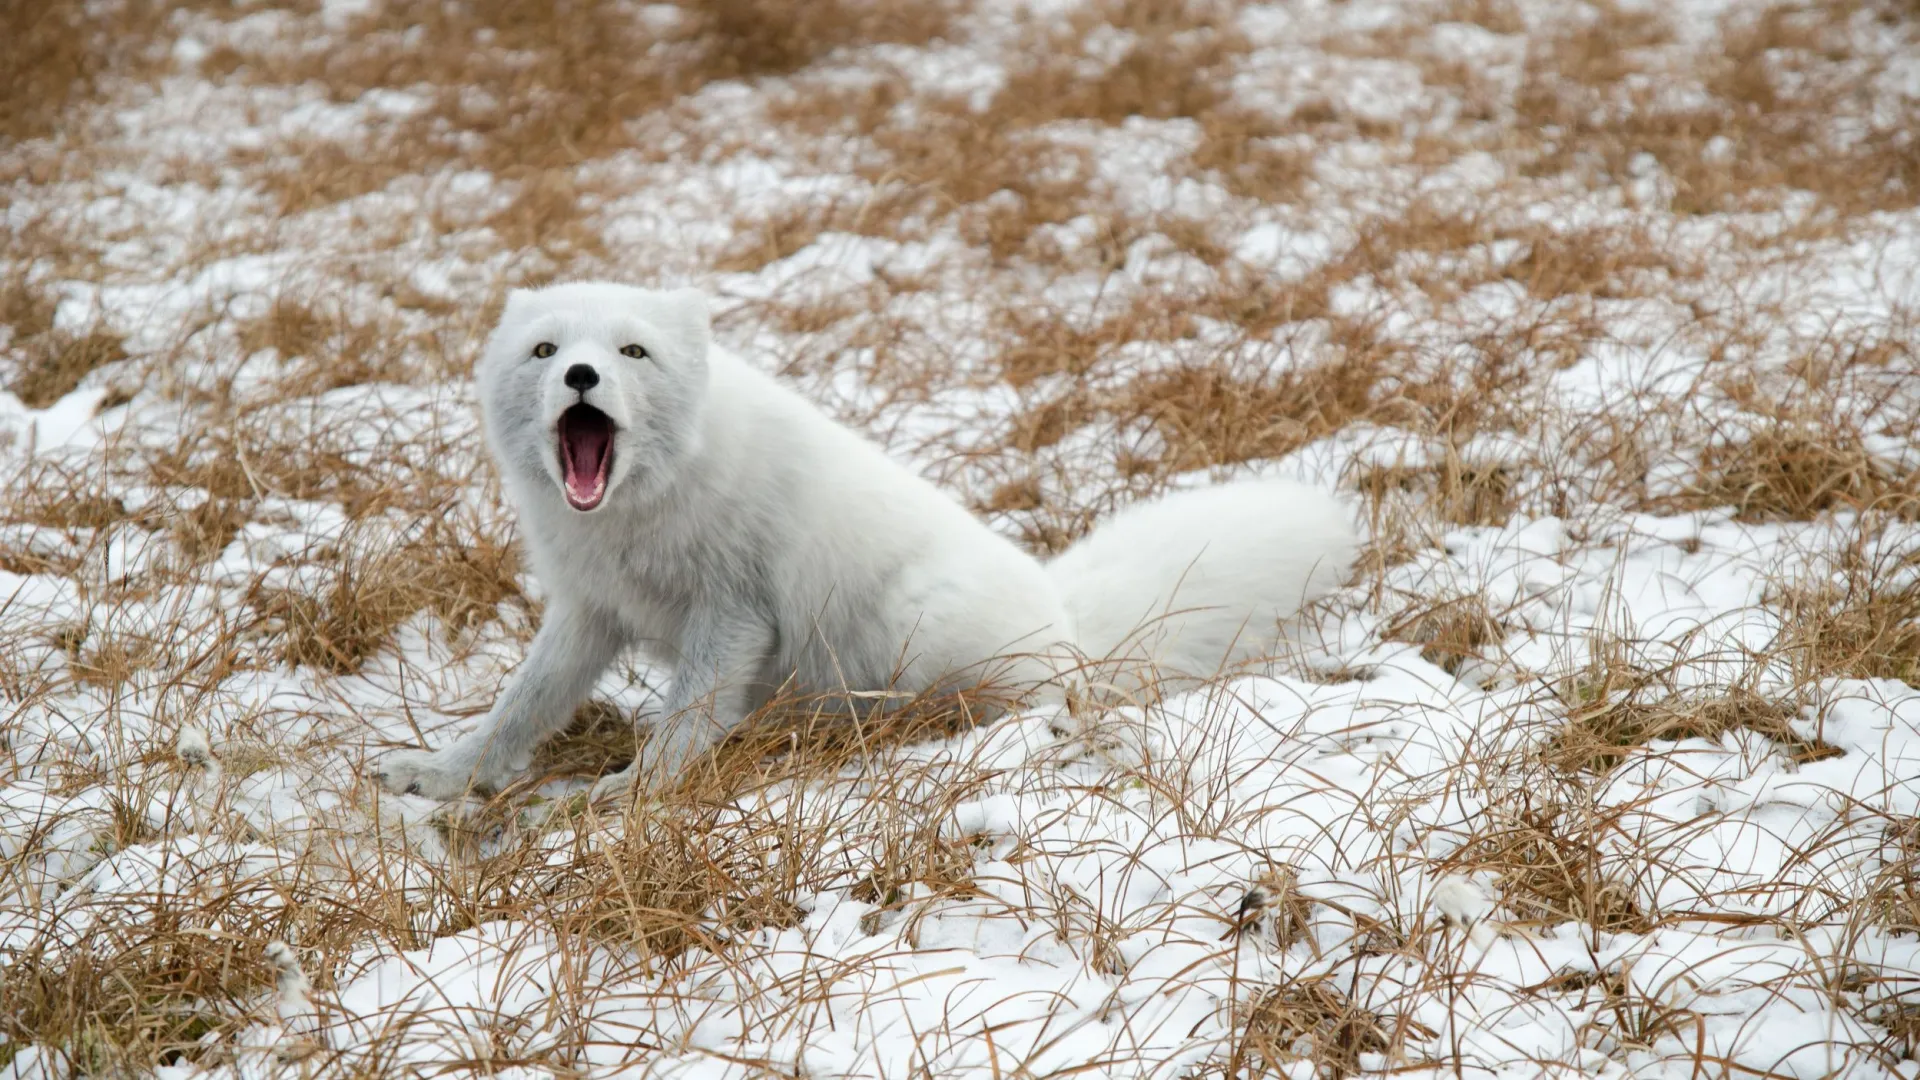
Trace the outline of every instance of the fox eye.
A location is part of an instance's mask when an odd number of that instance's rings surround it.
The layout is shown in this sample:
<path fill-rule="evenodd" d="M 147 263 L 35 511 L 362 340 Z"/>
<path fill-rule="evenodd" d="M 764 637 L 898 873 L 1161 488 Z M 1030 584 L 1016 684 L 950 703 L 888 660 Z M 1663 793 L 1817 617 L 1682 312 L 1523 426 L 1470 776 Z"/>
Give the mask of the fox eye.
<path fill-rule="evenodd" d="M 635 359 L 646 359 L 649 355 L 647 351 L 643 346 L 636 344 L 630 344 L 623 347 L 619 350 L 622 355 Z"/>
<path fill-rule="evenodd" d="M 532 355 L 537 358 L 550 358 L 557 352 L 557 348 L 552 342 L 540 342 L 533 347 Z"/>

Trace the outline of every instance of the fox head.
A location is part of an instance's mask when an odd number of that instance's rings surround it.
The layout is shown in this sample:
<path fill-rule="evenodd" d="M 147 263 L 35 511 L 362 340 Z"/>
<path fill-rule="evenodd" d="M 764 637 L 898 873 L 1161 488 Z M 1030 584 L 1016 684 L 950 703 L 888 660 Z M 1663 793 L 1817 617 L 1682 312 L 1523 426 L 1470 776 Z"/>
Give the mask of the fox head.
<path fill-rule="evenodd" d="M 657 291 L 616 284 L 587 282 L 511 291 L 478 368 L 484 421 L 493 452 L 509 482 L 554 491 L 573 512 L 591 515 L 612 500 L 642 499 L 670 486 L 679 467 L 698 451 L 709 376 L 710 321 L 707 300 L 698 290 Z"/>

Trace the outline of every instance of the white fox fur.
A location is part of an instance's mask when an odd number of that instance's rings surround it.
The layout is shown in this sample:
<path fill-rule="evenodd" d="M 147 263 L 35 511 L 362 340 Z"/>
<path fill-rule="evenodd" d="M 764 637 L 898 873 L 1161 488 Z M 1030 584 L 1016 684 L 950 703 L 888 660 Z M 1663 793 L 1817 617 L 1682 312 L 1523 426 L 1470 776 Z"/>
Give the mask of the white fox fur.
<path fill-rule="evenodd" d="M 1062 596 L 1075 630 L 1073 645 L 1086 660 L 1083 680 L 1103 684 L 1130 699 L 1152 691 L 1166 692 L 1253 660 L 1273 656 L 1293 616 L 1303 605 L 1334 590 L 1351 563 L 1355 539 L 1348 513 L 1325 491 L 1286 480 L 1249 479 L 1177 493 L 1123 509 L 1045 565 Z"/>
<path fill-rule="evenodd" d="M 659 292 L 606 283 L 577 283 L 512 293 L 478 368 L 486 436 L 520 520 L 532 568 L 549 592 L 546 615 L 526 658 L 482 723 L 443 750 L 390 753 L 376 773 L 388 788 L 443 798 L 502 785 L 527 767 L 535 746 L 563 726 L 619 652 L 633 646 L 673 672 L 660 717 L 637 762 L 596 790 L 666 784 L 781 687 L 808 692 L 955 689 L 992 681 L 1056 699 L 1081 672 L 1075 657 L 1109 658 L 1129 672 L 1147 663 L 1172 676 L 1200 676 L 1272 650 L 1288 616 L 1335 586 L 1351 560 L 1353 532 L 1330 494 L 1288 482 L 1246 481 L 1177 495 L 1125 510 L 1045 567 L 944 494 L 768 375 L 710 344 L 706 299 L 696 291 Z"/>

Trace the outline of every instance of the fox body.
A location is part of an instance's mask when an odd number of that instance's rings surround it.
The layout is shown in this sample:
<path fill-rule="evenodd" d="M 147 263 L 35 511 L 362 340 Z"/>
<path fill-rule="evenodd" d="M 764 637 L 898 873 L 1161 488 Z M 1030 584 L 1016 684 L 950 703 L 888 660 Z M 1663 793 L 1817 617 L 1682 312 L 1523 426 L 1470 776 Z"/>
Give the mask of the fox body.
<path fill-rule="evenodd" d="M 778 690 L 917 692 L 990 683 L 1058 695 L 1086 656 L 1174 676 L 1201 676 L 1271 650 L 1285 618 L 1335 586 L 1350 561 L 1354 537 L 1345 514 L 1328 493 L 1282 481 L 1241 481 L 1130 507 L 1045 566 L 982 523 L 954 500 L 776 380 L 711 343 L 706 299 L 696 291 L 655 291 L 599 282 L 512 292 L 478 368 L 486 437 L 520 521 L 532 569 L 549 593 L 546 615 L 526 658 L 481 724 L 440 751 L 399 751 L 382 760 L 377 775 L 389 788 L 443 798 L 504 784 L 527 766 L 537 744 L 564 724 L 621 651 L 635 647 L 673 673 L 657 725 L 634 764 L 599 790 L 665 784 Z"/>

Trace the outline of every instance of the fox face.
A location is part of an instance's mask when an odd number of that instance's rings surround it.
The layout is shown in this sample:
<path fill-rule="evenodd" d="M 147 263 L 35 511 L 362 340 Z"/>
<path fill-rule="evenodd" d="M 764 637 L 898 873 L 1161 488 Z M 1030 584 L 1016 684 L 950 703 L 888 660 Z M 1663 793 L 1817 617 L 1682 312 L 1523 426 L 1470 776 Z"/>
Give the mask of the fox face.
<path fill-rule="evenodd" d="M 479 366 L 483 415 L 494 454 L 509 477 L 526 485 L 553 489 L 574 513 L 592 514 L 617 497 L 640 498 L 671 485 L 678 466 L 697 451 L 708 380 L 709 316 L 705 297 L 693 289 L 664 292 L 594 282 L 511 292 Z"/>

